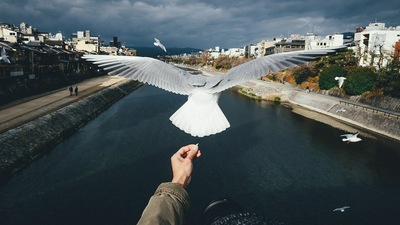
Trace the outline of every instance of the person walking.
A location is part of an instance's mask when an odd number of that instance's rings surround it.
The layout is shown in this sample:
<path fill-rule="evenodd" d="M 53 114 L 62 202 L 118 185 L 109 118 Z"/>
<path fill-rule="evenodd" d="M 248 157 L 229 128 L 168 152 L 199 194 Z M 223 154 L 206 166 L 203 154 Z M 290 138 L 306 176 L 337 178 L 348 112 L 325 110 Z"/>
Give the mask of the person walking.
<path fill-rule="evenodd" d="M 71 86 L 69 87 L 70 95 L 71 97 L 73 93 L 73 87 Z"/>
<path fill-rule="evenodd" d="M 77 97 L 78 93 L 78 87 L 76 85 L 75 90 L 75 94 Z"/>

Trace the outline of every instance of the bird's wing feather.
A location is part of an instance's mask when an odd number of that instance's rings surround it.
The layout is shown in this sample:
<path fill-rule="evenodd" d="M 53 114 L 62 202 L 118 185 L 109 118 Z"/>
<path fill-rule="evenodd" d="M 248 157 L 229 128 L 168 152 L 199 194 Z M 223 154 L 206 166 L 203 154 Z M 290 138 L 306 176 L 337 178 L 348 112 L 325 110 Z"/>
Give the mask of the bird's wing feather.
<path fill-rule="evenodd" d="M 299 65 L 304 64 L 310 61 L 314 60 L 319 56 L 323 56 L 337 51 L 346 47 L 347 46 L 341 46 L 337 47 L 323 49 L 298 51 L 274 54 L 255 59 L 235 67 L 230 70 L 221 77 L 215 78 L 221 80 L 218 85 L 213 88 L 212 92 L 219 92 L 234 86 L 242 83 L 248 80 L 257 79 L 270 73 L 276 72 L 280 70 Z"/>
<path fill-rule="evenodd" d="M 174 93 L 186 95 L 190 94 L 193 88 L 187 83 L 187 79 L 192 75 L 171 65 L 155 59 L 146 57 L 128 56 L 91 55 L 84 55 L 82 58 L 94 63 L 108 71 L 109 74 L 122 76 L 125 77 L 152 85 Z"/>
<path fill-rule="evenodd" d="M 343 137 L 350 138 L 354 136 L 353 134 L 344 134 L 339 136 Z"/>

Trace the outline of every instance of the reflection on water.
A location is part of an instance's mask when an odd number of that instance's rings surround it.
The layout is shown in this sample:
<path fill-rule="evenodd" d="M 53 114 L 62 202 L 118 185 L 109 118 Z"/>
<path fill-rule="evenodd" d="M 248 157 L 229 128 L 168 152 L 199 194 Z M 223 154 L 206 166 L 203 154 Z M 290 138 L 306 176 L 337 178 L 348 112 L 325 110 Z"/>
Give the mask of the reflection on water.
<path fill-rule="evenodd" d="M 363 138 L 362 142 L 349 144 L 343 143 L 339 137 L 343 132 L 339 130 L 292 113 L 290 109 L 269 103 L 252 101 L 231 91 L 224 92 L 220 99 L 220 105 L 232 127 L 220 134 L 203 138 L 193 138 L 172 125 L 168 118 L 186 101 L 186 97 L 168 93 L 153 87 L 145 86 L 123 99 L 80 130 L 70 138 L 64 141 L 12 179 L 0 189 L 0 224 L 135 224 L 158 183 L 171 180 L 170 157 L 180 146 L 190 143 L 200 143 L 202 158 L 196 160 L 192 182 L 188 188 L 192 201 L 192 208 L 189 218 L 189 224 L 199 224 L 202 209 L 213 199 L 227 196 L 237 201 L 247 210 L 259 213 L 275 220 L 290 224 L 396 224 L 400 219 L 398 212 L 400 208 L 400 157 L 397 144 L 381 138 Z M 338 213 L 331 210 L 346 205 L 352 206 L 345 213 Z"/>

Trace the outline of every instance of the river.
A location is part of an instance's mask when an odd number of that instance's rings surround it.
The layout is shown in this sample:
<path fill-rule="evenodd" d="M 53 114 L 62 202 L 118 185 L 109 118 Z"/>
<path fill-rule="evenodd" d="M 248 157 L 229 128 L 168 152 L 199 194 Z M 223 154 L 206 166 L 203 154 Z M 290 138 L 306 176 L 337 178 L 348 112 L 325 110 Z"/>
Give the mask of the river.
<path fill-rule="evenodd" d="M 198 143 L 203 154 L 195 163 L 192 181 L 187 190 L 191 197 L 192 207 L 188 219 L 188 224 L 200 224 L 203 208 L 212 200 L 222 197 L 229 197 L 239 203 L 246 211 L 254 212 L 285 224 L 350 224 L 355 225 L 400 224 L 400 156 L 399 143 L 378 136 L 364 137 L 362 142 L 348 144 L 341 141 L 340 136 L 343 131 L 295 114 L 288 108 L 271 103 L 254 101 L 238 94 L 233 90 L 224 91 L 220 99 L 220 105 L 231 124 L 230 128 L 219 134 L 202 138 L 194 138 L 175 127 L 168 119 L 186 100 L 185 96 L 176 95 L 150 86 L 144 86 L 118 102 L 16 175 L 0 188 L 0 224 L 56 224 L 81 225 L 136 224 L 144 208 L 160 182 L 171 181 L 170 157 L 180 147 L 189 143 Z M 334 208 L 350 206 L 345 212 L 333 212 Z"/>

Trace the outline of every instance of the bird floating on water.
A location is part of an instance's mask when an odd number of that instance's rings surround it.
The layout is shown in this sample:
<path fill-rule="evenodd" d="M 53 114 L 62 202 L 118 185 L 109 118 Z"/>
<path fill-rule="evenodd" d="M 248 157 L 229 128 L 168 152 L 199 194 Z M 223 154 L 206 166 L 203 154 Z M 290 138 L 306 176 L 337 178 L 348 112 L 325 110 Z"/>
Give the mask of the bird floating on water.
<path fill-rule="evenodd" d="M 166 52 L 167 52 L 166 48 L 165 47 L 159 40 L 160 39 L 154 38 L 155 42 L 154 43 L 155 46 L 159 46 L 160 48 Z"/>
<path fill-rule="evenodd" d="M 347 209 L 351 207 L 348 206 L 344 206 L 344 207 L 337 208 L 332 211 L 338 211 L 343 212 Z"/>
<path fill-rule="evenodd" d="M 341 88 L 343 84 L 346 79 L 346 77 L 335 77 L 335 80 L 339 80 L 338 81 L 339 88 Z"/>
<path fill-rule="evenodd" d="M 211 76 L 195 75 L 180 69 L 172 65 L 153 58 L 133 56 L 86 55 L 83 58 L 109 71 L 109 74 L 125 77 L 155 86 L 174 93 L 188 96 L 187 102 L 182 105 L 170 118 L 173 124 L 185 132 L 195 137 L 203 137 L 219 133 L 230 127 L 230 124 L 222 111 L 218 105 L 218 100 L 221 92 L 231 87 L 238 85 L 247 81 L 257 79 L 270 73 L 303 64 L 316 59 L 317 56 L 322 56 L 335 52 L 346 47 L 345 45 L 331 48 L 280 53 L 266 56 L 255 59 L 237 66 L 222 75 Z"/>
<path fill-rule="evenodd" d="M 356 134 L 344 134 L 339 136 L 344 137 L 342 140 L 344 142 L 350 143 L 351 142 L 358 142 L 362 140 L 362 139 L 358 137 L 359 132 L 354 133 Z"/>
<path fill-rule="evenodd" d="M 4 47 L 3 46 L 1 52 L 0 56 L 0 60 L 2 60 L 6 63 L 11 64 L 10 60 L 9 60 Z"/>

